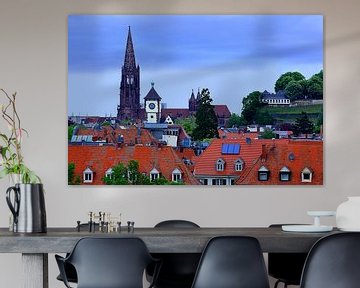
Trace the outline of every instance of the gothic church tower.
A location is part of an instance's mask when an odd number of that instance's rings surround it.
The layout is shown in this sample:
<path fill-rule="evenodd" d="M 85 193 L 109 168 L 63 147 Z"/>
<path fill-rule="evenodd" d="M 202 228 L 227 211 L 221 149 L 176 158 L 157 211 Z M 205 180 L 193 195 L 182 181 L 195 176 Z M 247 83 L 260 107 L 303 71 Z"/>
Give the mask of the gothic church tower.
<path fill-rule="evenodd" d="M 125 54 L 124 65 L 122 66 L 120 86 L 120 104 L 117 109 L 117 116 L 118 120 L 130 120 L 135 122 L 139 118 L 140 108 L 140 68 L 138 64 L 136 67 L 135 54 L 131 34 L 130 25 L 129 27 L 126 48 Z"/>

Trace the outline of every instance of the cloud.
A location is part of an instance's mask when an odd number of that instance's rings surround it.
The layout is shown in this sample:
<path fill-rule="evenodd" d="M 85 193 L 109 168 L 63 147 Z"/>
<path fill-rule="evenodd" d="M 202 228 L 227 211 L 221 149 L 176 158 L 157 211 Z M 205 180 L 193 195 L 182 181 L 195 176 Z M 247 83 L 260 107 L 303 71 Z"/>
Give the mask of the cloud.
<path fill-rule="evenodd" d="M 205 87 L 210 89 L 216 103 L 228 105 L 232 112 L 239 113 L 242 97 L 255 90 L 272 90 L 276 79 L 283 73 L 290 71 L 299 71 L 308 77 L 322 69 L 323 55 L 323 18 L 319 15 L 186 15 L 147 16 L 101 15 L 70 15 L 69 20 L 69 103 L 68 114 L 75 113 L 101 115 L 112 113 L 114 116 L 119 100 L 119 86 L 121 67 L 123 63 L 128 29 L 130 24 L 137 62 L 141 69 L 141 93 L 143 98 L 150 88 L 150 84 L 153 80 L 157 90 L 169 107 L 186 107 L 192 90 Z"/>

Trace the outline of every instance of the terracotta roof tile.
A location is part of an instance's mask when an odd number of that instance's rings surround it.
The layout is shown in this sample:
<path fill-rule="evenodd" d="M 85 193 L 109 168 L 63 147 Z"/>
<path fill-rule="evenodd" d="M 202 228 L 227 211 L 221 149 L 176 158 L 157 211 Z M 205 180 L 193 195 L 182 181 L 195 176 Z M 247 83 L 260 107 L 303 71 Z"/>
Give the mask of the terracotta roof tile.
<path fill-rule="evenodd" d="M 266 157 L 258 158 L 251 170 L 245 177 L 238 180 L 237 184 L 275 185 L 323 185 L 323 141 L 309 141 L 289 140 L 285 142 L 274 142 L 274 144 L 267 144 L 265 147 L 265 153 Z M 261 166 L 265 166 L 270 172 L 270 176 L 268 181 L 258 181 L 258 170 Z M 291 172 L 291 181 L 279 181 L 279 172 L 283 167 L 287 167 Z M 305 167 L 309 169 L 313 172 L 312 178 L 312 182 L 302 182 L 301 173 Z"/>
<path fill-rule="evenodd" d="M 114 146 L 103 145 L 105 146 L 77 145 L 73 145 L 69 144 L 68 149 L 68 163 L 75 163 L 75 175 L 80 175 L 82 179 L 83 172 L 88 166 L 94 173 L 94 179 L 92 184 L 103 184 L 102 179 L 108 169 L 118 164 L 119 162 L 127 164 L 130 160 L 135 160 L 139 162 L 139 172 L 146 173 L 149 177 L 149 172 L 155 167 L 160 171 L 165 178 L 171 181 L 173 170 L 177 168 L 183 173 L 183 179 L 184 183 L 194 185 L 199 184 L 187 167 L 172 148 L 167 146 L 159 147 L 151 146 L 153 147 L 139 145 L 131 146 L 125 146 L 122 148 L 117 148 Z"/>

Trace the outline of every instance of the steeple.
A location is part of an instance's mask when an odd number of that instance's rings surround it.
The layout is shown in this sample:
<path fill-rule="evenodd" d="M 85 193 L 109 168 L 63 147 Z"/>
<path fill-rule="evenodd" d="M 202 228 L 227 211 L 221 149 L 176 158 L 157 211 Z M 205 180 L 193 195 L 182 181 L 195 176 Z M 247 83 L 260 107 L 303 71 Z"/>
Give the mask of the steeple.
<path fill-rule="evenodd" d="M 125 54 L 124 65 L 125 70 L 129 71 L 134 70 L 135 70 L 136 66 L 135 57 L 135 53 L 134 51 L 132 39 L 130 26 L 129 25 L 128 34 L 126 48 Z"/>
<path fill-rule="evenodd" d="M 192 91 L 190 99 L 192 101 L 196 100 L 195 99 L 194 92 L 192 88 Z"/>
<path fill-rule="evenodd" d="M 192 112 L 196 112 L 196 101 L 194 93 L 193 89 L 189 100 L 189 111 Z"/>
<path fill-rule="evenodd" d="M 135 59 L 135 55 L 131 33 L 130 26 L 129 26 L 126 46 L 125 50 L 125 54 L 124 63 L 121 70 L 120 91 L 120 105 L 118 105 L 118 111 L 117 118 L 120 120 L 129 120 L 135 122 L 139 119 L 140 115 L 140 67 L 136 65 Z"/>

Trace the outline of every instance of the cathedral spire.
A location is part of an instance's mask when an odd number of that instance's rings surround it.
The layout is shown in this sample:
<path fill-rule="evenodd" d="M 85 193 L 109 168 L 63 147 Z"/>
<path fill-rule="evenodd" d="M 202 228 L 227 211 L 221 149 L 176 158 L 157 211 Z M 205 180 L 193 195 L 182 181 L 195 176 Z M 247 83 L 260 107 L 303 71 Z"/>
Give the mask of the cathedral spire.
<path fill-rule="evenodd" d="M 129 120 L 135 122 L 139 120 L 140 114 L 140 66 L 136 66 L 134 49 L 131 34 L 130 25 L 128 29 L 128 34 L 125 53 L 124 63 L 121 70 L 120 93 L 120 104 L 118 107 L 118 116 L 117 116 L 119 120 Z"/>
<path fill-rule="evenodd" d="M 135 55 L 132 39 L 130 26 L 129 25 L 128 34 L 126 48 L 125 54 L 124 67 L 127 70 L 133 70 L 136 68 Z"/>

